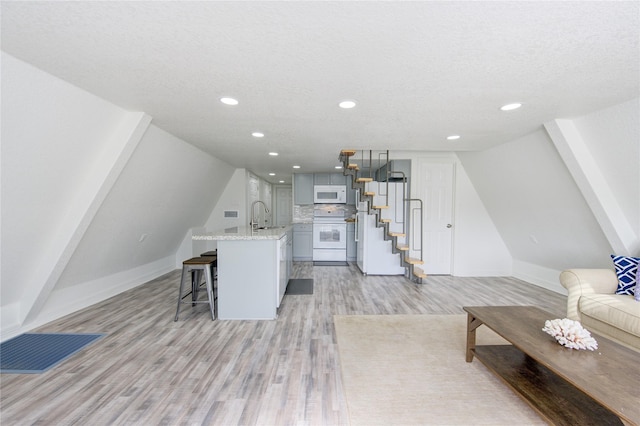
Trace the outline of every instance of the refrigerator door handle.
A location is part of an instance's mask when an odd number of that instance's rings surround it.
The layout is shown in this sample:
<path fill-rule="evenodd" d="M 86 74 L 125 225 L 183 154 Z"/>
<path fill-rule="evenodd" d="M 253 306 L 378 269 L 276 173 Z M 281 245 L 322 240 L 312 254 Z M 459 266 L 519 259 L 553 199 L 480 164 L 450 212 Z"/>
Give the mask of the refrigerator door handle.
<path fill-rule="evenodd" d="M 358 218 L 359 214 L 357 213 L 356 212 L 354 226 L 355 231 L 354 235 L 355 239 L 354 237 L 355 242 L 359 242 L 358 235 Z"/>

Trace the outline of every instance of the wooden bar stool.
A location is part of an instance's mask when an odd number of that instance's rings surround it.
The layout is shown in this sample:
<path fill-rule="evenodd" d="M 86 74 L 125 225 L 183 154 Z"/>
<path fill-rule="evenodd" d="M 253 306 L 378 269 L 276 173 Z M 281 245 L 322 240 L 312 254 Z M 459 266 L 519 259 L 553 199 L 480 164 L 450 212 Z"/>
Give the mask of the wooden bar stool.
<path fill-rule="evenodd" d="M 203 256 L 189 259 L 183 262 L 183 264 L 176 315 L 174 320 L 177 322 L 181 304 L 186 303 L 191 303 L 193 307 L 197 303 L 208 303 L 212 319 L 215 320 L 217 311 L 216 306 L 216 294 L 212 270 L 213 264 L 217 261 L 216 257 L 211 256 L 201 257 Z M 207 301 L 197 301 L 198 290 L 200 285 L 200 274 L 204 274 L 207 291 Z M 183 295 L 186 282 L 191 277 L 191 291 Z M 189 294 L 193 295 L 190 302 L 183 301 Z"/>
<path fill-rule="evenodd" d="M 213 257 L 214 262 L 211 266 L 211 270 L 214 283 L 214 291 L 216 287 L 215 285 L 217 278 L 217 250 L 208 251 L 200 254 L 200 257 Z M 196 270 L 192 272 L 192 286 L 196 283 L 200 284 L 201 282 L 202 270 Z M 197 298 L 197 288 L 195 288 L 195 295 L 193 297 Z"/>

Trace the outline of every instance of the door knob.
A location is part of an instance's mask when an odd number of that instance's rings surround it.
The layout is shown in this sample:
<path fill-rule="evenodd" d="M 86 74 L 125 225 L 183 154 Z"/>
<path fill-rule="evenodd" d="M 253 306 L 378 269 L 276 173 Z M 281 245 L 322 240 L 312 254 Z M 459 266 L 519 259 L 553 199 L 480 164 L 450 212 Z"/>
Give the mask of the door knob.
<path fill-rule="evenodd" d="M 447 224 L 446 227 L 448 228 L 452 228 L 452 224 Z"/>

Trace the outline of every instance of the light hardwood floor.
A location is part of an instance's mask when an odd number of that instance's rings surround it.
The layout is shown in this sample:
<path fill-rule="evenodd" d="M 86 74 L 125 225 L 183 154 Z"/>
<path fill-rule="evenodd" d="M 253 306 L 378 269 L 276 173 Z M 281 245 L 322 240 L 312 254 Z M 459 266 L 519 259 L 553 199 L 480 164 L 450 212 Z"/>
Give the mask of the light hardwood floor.
<path fill-rule="evenodd" d="M 0 424 L 5 425 L 100 425 L 104 424 L 177 425 L 344 425 L 348 423 L 332 315 L 463 314 L 462 307 L 474 305 L 537 305 L 560 317 L 565 315 L 566 297 L 512 278 L 461 278 L 445 276 L 428 277 L 421 286 L 400 277 L 362 276 L 356 267 L 314 267 L 311 262 L 295 262 L 293 277 L 314 279 L 314 295 L 285 296 L 276 321 L 211 321 L 206 305 L 184 306 L 178 322 L 173 321 L 181 271 L 175 271 L 139 287 L 39 328 L 40 332 L 104 332 L 107 336 L 48 372 L 38 375 L 1 374 Z"/>

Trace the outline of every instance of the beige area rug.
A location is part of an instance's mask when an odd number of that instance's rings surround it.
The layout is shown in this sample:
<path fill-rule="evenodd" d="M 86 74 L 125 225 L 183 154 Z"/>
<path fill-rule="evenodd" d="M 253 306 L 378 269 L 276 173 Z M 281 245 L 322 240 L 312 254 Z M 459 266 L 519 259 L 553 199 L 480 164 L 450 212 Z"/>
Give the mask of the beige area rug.
<path fill-rule="evenodd" d="M 334 315 L 343 380 L 352 426 L 391 425 L 546 425 L 544 421 L 523 401 L 476 359 L 471 363 L 465 362 L 466 328 L 466 315 L 416 315 L 348 316 Z M 482 325 L 477 331 L 477 344 L 508 344 L 505 340 Z"/>

